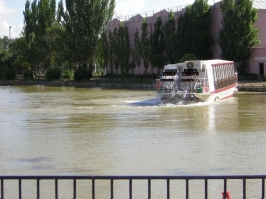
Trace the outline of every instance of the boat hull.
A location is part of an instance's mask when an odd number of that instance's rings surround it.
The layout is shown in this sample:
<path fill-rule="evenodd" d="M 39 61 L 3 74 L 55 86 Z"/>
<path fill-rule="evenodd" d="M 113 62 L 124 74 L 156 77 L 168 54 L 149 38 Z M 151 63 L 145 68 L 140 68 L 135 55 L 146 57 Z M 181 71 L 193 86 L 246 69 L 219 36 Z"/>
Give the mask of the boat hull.
<path fill-rule="evenodd" d="M 194 93 L 188 93 L 184 91 L 180 91 L 169 93 L 157 93 L 157 99 L 160 99 L 162 103 L 171 103 L 176 104 L 182 102 L 212 102 L 230 97 L 232 97 L 235 91 L 236 93 L 237 89 L 237 84 L 235 84 L 221 89 L 219 89 L 213 92 Z"/>
<path fill-rule="evenodd" d="M 211 102 L 223 99 L 230 97 L 232 97 L 235 91 L 236 93 L 237 89 L 237 84 L 233 84 L 233 85 L 225 87 L 226 88 L 219 89 L 213 92 L 209 93 L 195 93 L 195 95 L 200 101 L 205 102 Z"/>

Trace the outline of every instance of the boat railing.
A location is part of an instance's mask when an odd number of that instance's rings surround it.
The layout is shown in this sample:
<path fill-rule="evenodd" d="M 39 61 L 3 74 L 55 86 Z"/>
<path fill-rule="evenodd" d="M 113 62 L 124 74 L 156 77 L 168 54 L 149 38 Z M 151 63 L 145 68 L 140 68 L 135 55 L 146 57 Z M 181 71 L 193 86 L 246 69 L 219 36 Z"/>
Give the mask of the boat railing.
<path fill-rule="evenodd" d="M 190 199 L 191 191 L 195 190 L 194 180 L 199 181 L 201 189 L 196 188 L 204 199 L 212 198 L 208 195 L 213 192 L 213 182 L 215 182 L 218 187 L 219 193 L 214 192 L 220 196 L 215 198 L 228 199 L 227 194 L 229 191 L 234 190 L 234 194 L 239 196 L 235 198 L 240 198 L 247 199 L 256 192 L 256 197 L 251 197 L 265 199 L 265 181 L 266 175 L 223 175 L 221 176 L 0 176 L 1 198 L 2 199 L 11 197 L 4 191 L 9 190 L 8 192 L 18 196 L 14 198 L 22 199 L 26 195 L 28 191 L 37 199 L 44 198 L 46 194 L 53 194 L 52 198 L 58 199 L 60 195 L 64 194 L 64 197 L 76 199 L 80 181 L 85 181 L 91 183 L 85 190 L 86 199 L 88 197 L 95 199 L 97 191 L 105 188 L 109 189 L 104 191 L 110 199 L 114 199 L 114 193 L 118 193 L 125 189 L 130 199 L 136 198 L 133 196 L 138 193 L 140 189 L 136 189 L 138 184 L 135 182 L 140 181 L 147 182 L 145 189 L 142 182 L 142 195 L 149 199 L 158 193 L 159 189 L 154 189 L 155 184 L 154 181 L 160 181 L 166 184 L 164 186 L 160 186 L 161 191 L 166 197 L 168 199 L 172 196 L 172 191 L 178 190 L 180 193 L 180 187 L 174 185 L 177 182 L 184 182 L 182 198 Z M 66 181 L 70 182 L 72 184 L 71 188 L 62 190 L 59 184 Z M 116 187 L 114 181 L 116 182 L 120 180 L 127 181 L 125 187 L 120 186 Z M 43 189 L 43 186 L 49 186 L 42 181 L 47 181 L 52 184 L 52 189 Z M 109 185 L 102 187 L 103 183 L 97 183 L 100 181 L 106 181 Z M 18 182 L 16 184 L 12 183 L 10 185 L 10 181 Z M 258 186 L 254 187 L 255 182 Z M 29 186 L 26 181 L 31 184 Z M 35 181 L 35 185 L 31 183 Z M 133 180 L 134 182 L 134 187 L 133 186 Z"/>
<path fill-rule="evenodd" d="M 202 89 L 202 92 L 209 92 L 209 86 L 208 79 L 206 78 L 197 78 L 197 83 L 195 83 L 199 85 L 195 86 Z"/>

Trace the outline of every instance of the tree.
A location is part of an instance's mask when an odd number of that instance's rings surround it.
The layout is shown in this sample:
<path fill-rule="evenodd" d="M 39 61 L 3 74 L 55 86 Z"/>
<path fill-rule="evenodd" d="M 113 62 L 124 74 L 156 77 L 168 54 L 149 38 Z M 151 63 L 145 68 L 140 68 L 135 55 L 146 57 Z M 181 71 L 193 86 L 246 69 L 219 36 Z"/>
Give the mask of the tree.
<path fill-rule="evenodd" d="M 103 66 L 105 66 L 106 68 L 108 61 L 108 41 L 106 35 L 106 33 L 104 32 L 102 32 L 99 41 L 98 39 L 97 50 L 97 61 L 98 65 Z"/>
<path fill-rule="evenodd" d="M 193 60 L 197 60 L 199 58 L 196 58 L 194 54 L 186 54 L 179 60 L 180 64 L 182 62 Z"/>
<path fill-rule="evenodd" d="M 150 53 L 150 61 L 152 66 L 157 68 L 157 73 L 159 73 L 159 70 L 162 69 L 163 66 L 166 58 L 165 58 L 163 54 L 164 52 L 164 43 L 163 26 L 161 17 L 158 17 L 155 23 L 154 24 L 154 29 L 152 33 L 151 32 L 150 45 L 151 46 Z"/>
<path fill-rule="evenodd" d="M 63 5 L 62 0 L 61 0 L 59 4 L 60 5 L 59 10 L 60 19 L 60 23 L 64 26 L 66 31 L 65 38 L 66 43 L 71 52 L 74 61 L 81 63 L 93 62 L 94 57 L 99 36 L 104 30 L 105 27 L 112 17 L 114 13 L 115 4 L 115 0 L 81 0 L 77 1 L 73 0 L 65 0 L 66 9 Z"/>
<path fill-rule="evenodd" d="M 12 44 L 10 45 L 10 49 L 14 55 L 15 57 L 15 59 L 12 65 L 15 67 L 17 72 L 22 73 L 26 70 L 29 69 L 30 69 L 30 64 L 27 58 L 27 53 L 28 47 L 26 42 L 26 38 L 22 36 L 23 37 L 16 38 Z"/>
<path fill-rule="evenodd" d="M 3 38 L 0 38 L 0 51 L 7 50 L 9 49 L 9 45 L 13 42 L 13 40 L 8 38 L 7 36 L 3 36 Z"/>
<path fill-rule="evenodd" d="M 120 64 L 120 47 L 118 41 L 118 29 L 119 28 L 115 27 L 113 33 L 112 43 L 113 51 L 113 61 L 116 75 L 118 72 L 118 71 Z"/>
<path fill-rule="evenodd" d="M 140 74 L 141 57 L 142 51 L 141 45 L 139 33 L 138 29 L 136 27 L 136 30 L 134 34 L 134 52 L 133 54 L 134 58 L 134 62 L 138 67 L 139 65 L 139 76 Z"/>
<path fill-rule="evenodd" d="M 30 62 L 33 68 L 40 65 L 42 63 L 46 63 L 49 67 L 51 58 L 50 47 L 46 41 L 46 37 L 47 29 L 51 27 L 55 20 L 56 10 L 56 0 L 33 0 L 31 3 L 27 0 L 25 4 L 25 11 L 23 12 L 24 16 L 24 29 L 23 36 L 25 36 L 28 47 L 27 54 L 27 58 Z"/>
<path fill-rule="evenodd" d="M 180 59 L 184 54 L 189 53 L 193 54 L 200 59 L 208 59 L 212 58 L 211 46 L 213 42 L 210 30 L 211 20 L 210 8 L 207 0 L 196 0 L 192 5 L 187 7 L 185 13 L 179 17 L 178 22 L 177 36 L 178 40 L 177 42 L 178 50 L 178 59 Z"/>
<path fill-rule="evenodd" d="M 126 24 L 124 28 L 125 29 L 124 33 L 126 34 L 124 34 L 125 40 L 125 52 L 124 63 L 125 65 L 124 70 L 125 68 L 124 72 L 127 74 L 129 74 L 130 62 L 130 55 L 131 51 L 130 42 L 128 30 L 128 28 Z"/>
<path fill-rule="evenodd" d="M 111 71 L 110 71 L 112 75 L 114 72 L 114 51 L 115 41 L 113 33 L 110 29 L 109 31 L 108 38 L 108 50 L 109 64 Z"/>
<path fill-rule="evenodd" d="M 249 59 L 252 47 L 259 44 L 261 42 L 258 38 L 258 30 L 254 27 L 254 23 L 257 21 L 258 17 L 257 10 L 253 6 L 251 0 L 224 0 L 221 4 L 221 10 L 223 17 L 222 25 L 219 31 L 219 35 L 218 42 L 222 51 L 220 56 L 225 59 L 232 60 L 239 63 L 238 71 L 241 75 L 247 73 L 247 60 Z"/>
<path fill-rule="evenodd" d="M 174 14 L 171 10 L 168 16 L 168 20 L 165 25 L 164 28 L 164 38 L 165 50 L 168 62 L 172 63 L 170 64 L 176 63 L 176 41 L 177 43 L 176 36 L 176 30 L 175 23 Z"/>
<path fill-rule="evenodd" d="M 144 74 L 147 74 L 147 70 L 149 65 L 150 49 L 150 42 L 148 28 L 148 24 L 145 18 L 142 22 L 141 29 L 140 47 L 141 49 L 141 58 L 142 58 L 145 70 L 144 69 Z"/>
<path fill-rule="evenodd" d="M 126 25 L 124 27 L 122 23 L 120 23 L 120 25 L 118 29 L 115 28 L 114 32 L 115 40 L 115 52 L 114 50 L 115 58 L 115 62 L 118 66 L 122 75 L 127 74 L 128 74 L 129 68 L 129 64 L 130 48 L 130 44 L 128 32 L 128 29 Z"/>

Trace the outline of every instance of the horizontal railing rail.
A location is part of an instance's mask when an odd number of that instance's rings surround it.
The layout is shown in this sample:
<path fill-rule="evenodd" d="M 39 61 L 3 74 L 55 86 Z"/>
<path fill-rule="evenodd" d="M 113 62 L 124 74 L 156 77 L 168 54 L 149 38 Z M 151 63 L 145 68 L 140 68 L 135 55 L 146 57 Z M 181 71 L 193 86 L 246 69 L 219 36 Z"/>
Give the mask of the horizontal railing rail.
<path fill-rule="evenodd" d="M 95 188 L 96 190 L 95 181 L 98 180 L 110 180 L 110 199 L 113 199 L 114 195 L 114 180 L 128 180 L 129 199 L 133 199 L 132 188 L 133 187 L 132 182 L 134 180 L 147 180 L 147 198 L 150 199 L 151 197 L 151 180 L 166 180 L 166 198 L 170 199 L 170 180 L 185 180 L 185 195 L 186 199 L 189 199 L 189 181 L 194 180 L 204 180 L 204 198 L 208 199 L 208 180 L 223 180 L 223 188 L 222 186 L 223 193 L 227 193 L 227 181 L 232 179 L 238 180 L 242 180 L 242 198 L 245 199 L 247 198 L 246 193 L 247 187 L 246 180 L 253 179 L 261 180 L 261 199 L 265 199 L 265 181 L 266 175 L 224 175 L 222 176 L 0 176 L 1 188 L 1 199 L 5 198 L 4 185 L 6 180 L 18 180 L 18 198 L 22 199 L 22 180 L 36 180 L 36 198 L 40 199 L 40 180 L 54 180 L 55 195 L 55 199 L 58 199 L 58 180 L 73 180 L 73 199 L 77 199 L 76 189 L 77 191 L 77 180 L 91 180 L 91 194 L 92 199 L 95 199 Z M 226 194 L 223 194 L 222 198 L 226 199 Z"/>

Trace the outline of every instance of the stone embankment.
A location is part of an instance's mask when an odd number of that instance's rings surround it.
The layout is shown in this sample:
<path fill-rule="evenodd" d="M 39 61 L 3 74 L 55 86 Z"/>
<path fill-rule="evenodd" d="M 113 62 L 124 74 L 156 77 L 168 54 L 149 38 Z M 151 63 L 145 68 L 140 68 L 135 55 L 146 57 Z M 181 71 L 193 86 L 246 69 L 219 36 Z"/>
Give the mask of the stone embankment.
<path fill-rule="evenodd" d="M 14 80 L 12 81 L 0 81 L 0 86 L 15 85 L 36 85 L 57 86 L 64 86 L 85 87 L 89 87 L 91 88 L 96 87 L 111 88 L 132 89 L 140 89 L 155 90 L 155 82 L 154 84 L 134 83 L 109 83 L 93 81 L 84 82 L 80 82 L 66 81 L 67 82 L 55 81 L 51 82 L 45 81 L 37 81 L 39 80 L 33 81 Z M 239 81 L 238 84 L 238 91 L 253 92 L 266 92 L 266 82 L 260 81 Z"/>
<path fill-rule="evenodd" d="M 239 81 L 238 84 L 238 91 L 253 92 L 266 92 L 266 82 L 260 81 Z"/>
<path fill-rule="evenodd" d="M 122 88 L 135 89 L 142 89 L 155 90 L 155 82 L 154 84 L 134 83 L 109 83 L 92 81 L 84 82 L 80 82 L 68 81 L 64 82 L 58 81 L 50 81 L 52 82 L 46 81 L 34 81 L 14 80 L 12 81 L 0 81 L 0 86 L 10 86 L 17 85 L 21 86 L 26 85 L 36 85 L 55 86 L 65 86 L 84 87 L 88 87 L 92 88 L 94 87 L 113 88 L 119 88 L 124 89 Z"/>

